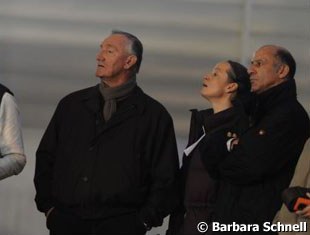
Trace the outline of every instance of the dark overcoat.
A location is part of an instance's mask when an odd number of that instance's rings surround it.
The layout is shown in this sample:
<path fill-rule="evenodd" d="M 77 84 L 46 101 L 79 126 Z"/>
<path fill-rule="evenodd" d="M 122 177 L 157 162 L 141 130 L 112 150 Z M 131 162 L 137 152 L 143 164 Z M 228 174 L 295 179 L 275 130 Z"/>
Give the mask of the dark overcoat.
<path fill-rule="evenodd" d="M 215 212 L 215 221 L 226 224 L 230 224 L 234 222 L 241 224 L 259 224 L 262 232 L 264 222 L 271 222 L 282 204 L 281 199 L 281 193 L 289 184 L 294 172 L 295 167 L 306 141 L 309 137 L 310 126 L 309 125 L 309 117 L 304 109 L 297 100 L 296 95 L 296 87 L 294 79 L 289 80 L 262 93 L 257 98 L 257 103 L 251 126 L 243 135 L 239 136 L 239 142 L 230 153 L 227 149 L 227 137 L 225 131 L 215 133 L 205 145 L 200 149 L 205 165 L 211 176 L 219 180 L 220 187 L 217 200 Z"/>
<path fill-rule="evenodd" d="M 150 226 L 160 226 L 163 218 L 172 210 L 176 202 L 174 194 L 174 185 L 177 172 L 179 166 L 175 136 L 172 119 L 166 110 L 161 104 L 145 94 L 139 87 L 135 88 L 131 95 L 120 103 L 116 112 L 108 122 L 103 121 L 102 111 L 103 103 L 99 88 L 95 86 L 70 94 L 60 101 L 37 150 L 35 178 L 34 179 L 37 192 L 35 199 L 38 209 L 43 212 L 54 206 L 88 219 L 115 216 L 126 213 L 137 212 L 143 221 Z"/>

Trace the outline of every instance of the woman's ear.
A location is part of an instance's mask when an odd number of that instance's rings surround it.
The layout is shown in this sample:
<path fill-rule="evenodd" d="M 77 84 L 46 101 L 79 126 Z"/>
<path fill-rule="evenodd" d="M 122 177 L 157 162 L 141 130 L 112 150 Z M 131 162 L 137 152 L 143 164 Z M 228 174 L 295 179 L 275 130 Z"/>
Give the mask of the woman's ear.
<path fill-rule="evenodd" d="M 125 69 L 129 69 L 136 64 L 137 60 L 137 56 L 135 55 L 129 55 L 126 60 L 124 67 Z"/>
<path fill-rule="evenodd" d="M 238 88 L 238 84 L 235 82 L 231 82 L 233 83 L 228 83 L 230 84 L 226 85 L 225 89 L 226 93 L 232 93 L 236 92 Z"/>

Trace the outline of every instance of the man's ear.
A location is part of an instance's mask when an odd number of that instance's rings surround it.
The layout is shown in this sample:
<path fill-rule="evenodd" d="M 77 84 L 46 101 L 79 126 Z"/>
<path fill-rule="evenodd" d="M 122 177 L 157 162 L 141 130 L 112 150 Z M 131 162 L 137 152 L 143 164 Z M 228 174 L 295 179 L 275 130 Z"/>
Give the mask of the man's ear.
<path fill-rule="evenodd" d="M 226 85 L 225 90 L 227 93 L 231 93 L 236 92 L 238 88 L 238 84 L 235 82 L 231 82 L 233 83 L 228 83 L 230 84 Z"/>
<path fill-rule="evenodd" d="M 126 60 L 124 67 L 125 69 L 129 69 L 136 64 L 137 60 L 137 56 L 135 55 L 129 55 Z"/>
<path fill-rule="evenodd" d="M 284 64 L 282 64 L 279 68 L 277 72 L 278 73 L 280 78 L 286 78 L 289 72 L 289 70 L 290 70 L 288 65 Z"/>

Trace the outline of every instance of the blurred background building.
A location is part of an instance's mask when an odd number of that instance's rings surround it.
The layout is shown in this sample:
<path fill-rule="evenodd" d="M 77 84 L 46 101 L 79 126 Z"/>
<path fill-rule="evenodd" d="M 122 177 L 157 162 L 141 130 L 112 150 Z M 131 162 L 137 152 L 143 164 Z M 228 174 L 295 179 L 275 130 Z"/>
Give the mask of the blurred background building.
<path fill-rule="evenodd" d="M 28 159 L 28 163 L 21 175 L 0 182 L 0 235 L 41 235 L 48 234 L 44 216 L 37 211 L 33 200 L 35 193 L 33 183 L 35 151 L 59 100 L 68 93 L 96 84 L 100 81 L 95 77 L 96 57 L 101 40 L 109 35 L 112 29 L 128 31 L 138 36 L 144 44 L 144 57 L 138 79 L 140 86 L 149 94 L 163 103 L 173 116 L 177 136 L 180 155 L 186 143 L 190 114 L 188 110 L 192 108 L 205 108 L 209 106 L 199 93 L 203 74 L 209 71 L 219 61 L 230 59 L 242 62 L 247 66 L 254 50 L 264 44 L 277 44 L 288 48 L 295 57 L 298 65 L 296 77 L 299 99 L 309 114 L 310 104 L 310 0 L 143 0 L 52 0 L 0 0 L 0 82 L 8 87 L 15 93 L 22 116 L 25 147 Z M 153 229 L 148 235 L 164 234 L 166 222 L 163 227 Z"/>

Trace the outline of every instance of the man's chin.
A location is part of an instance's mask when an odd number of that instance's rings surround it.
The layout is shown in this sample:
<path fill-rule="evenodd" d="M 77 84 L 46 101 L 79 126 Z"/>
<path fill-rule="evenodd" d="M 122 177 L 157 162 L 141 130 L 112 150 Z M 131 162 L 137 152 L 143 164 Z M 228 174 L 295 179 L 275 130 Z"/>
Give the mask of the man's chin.
<path fill-rule="evenodd" d="M 97 71 L 95 75 L 97 75 L 95 76 L 101 79 L 105 79 L 106 77 L 106 75 L 102 73 L 98 72 Z"/>
<path fill-rule="evenodd" d="M 96 77 L 101 78 L 103 75 L 101 72 L 97 71 L 96 70 L 96 74 L 95 72 Z"/>
<path fill-rule="evenodd" d="M 99 76 L 95 75 L 100 79 L 101 83 L 105 84 L 103 85 L 108 85 L 110 80 L 105 77 L 101 76 Z"/>

